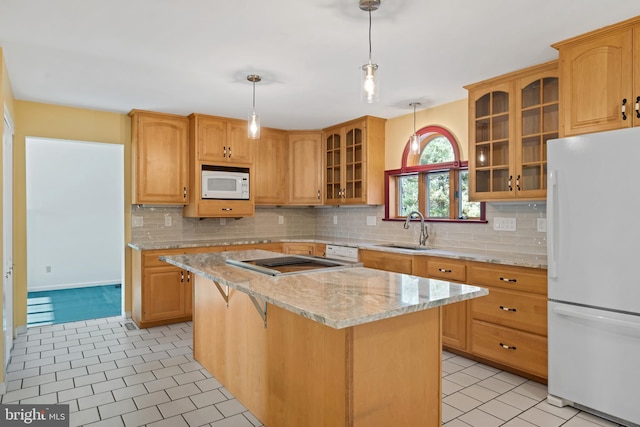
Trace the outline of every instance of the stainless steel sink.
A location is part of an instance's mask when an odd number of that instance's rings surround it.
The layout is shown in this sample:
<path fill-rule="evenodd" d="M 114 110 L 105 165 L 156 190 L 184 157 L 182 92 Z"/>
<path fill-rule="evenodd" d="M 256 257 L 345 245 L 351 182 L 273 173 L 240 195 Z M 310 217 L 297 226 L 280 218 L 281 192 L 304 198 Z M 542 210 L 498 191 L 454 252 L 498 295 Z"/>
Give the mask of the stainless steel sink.
<path fill-rule="evenodd" d="M 389 243 L 391 244 L 379 244 L 374 246 L 393 248 L 408 250 L 418 251 L 422 251 L 430 249 L 429 247 L 419 245 L 411 244 L 393 243 Z"/>

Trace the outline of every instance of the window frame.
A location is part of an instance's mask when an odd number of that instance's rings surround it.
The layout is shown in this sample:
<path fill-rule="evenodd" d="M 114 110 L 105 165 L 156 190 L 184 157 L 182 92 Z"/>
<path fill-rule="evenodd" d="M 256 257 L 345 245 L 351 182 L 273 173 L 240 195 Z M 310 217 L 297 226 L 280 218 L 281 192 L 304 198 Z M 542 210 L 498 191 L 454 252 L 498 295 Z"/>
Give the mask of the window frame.
<path fill-rule="evenodd" d="M 402 157 L 402 165 L 400 169 L 386 170 L 384 173 L 385 209 L 383 221 L 406 221 L 406 216 L 390 216 L 391 206 L 398 207 L 398 190 L 391 183 L 397 183 L 397 177 L 417 175 L 419 188 L 418 193 L 418 206 L 427 206 L 424 198 L 427 194 L 425 187 L 426 183 L 423 175 L 433 172 L 449 171 L 450 176 L 449 180 L 453 185 L 449 192 L 450 206 L 461 208 L 455 204 L 455 195 L 460 193 L 460 170 L 468 170 L 468 161 L 460 161 L 460 151 L 458 142 L 451 132 L 441 126 L 430 125 L 415 131 L 420 139 L 420 150 L 418 154 L 412 154 L 410 148 L 410 139 L 405 145 Z M 424 165 L 406 165 L 411 161 L 415 163 L 419 162 L 419 157 L 428 143 L 438 136 L 445 136 L 451 144 L 454 154 L 454 161 Z M 433 218 L 425 217 L 425 221 L 434 222 L 480 223 L 487 224 L 485 202 L 480 202 L 480 218 L 468 219 L 452 218 Z M 457 215 L 457 208 L 455 213 L 450 212 L 450 215 Z M 394 201 L 392 205 L 390 202 L 392 197 Z"/>

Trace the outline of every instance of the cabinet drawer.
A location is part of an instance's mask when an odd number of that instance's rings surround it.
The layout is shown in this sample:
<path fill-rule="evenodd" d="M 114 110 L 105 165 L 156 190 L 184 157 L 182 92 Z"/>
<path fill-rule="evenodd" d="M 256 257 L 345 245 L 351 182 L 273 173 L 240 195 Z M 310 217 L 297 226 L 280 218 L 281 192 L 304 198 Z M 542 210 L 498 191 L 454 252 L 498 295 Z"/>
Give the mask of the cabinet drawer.
<path fill-rule="evenodd" d="M 542 335 L 547 335 L 547 298 L 536 294 L 527 294 L 506 290 L 491 288 L 488 295 L 481 298 L 474 299 L 470 301 L 471 307 L 472 318 L 485 321 Z"/>
<path fill-rule="evenodd" d="M 493 286 L 515 290 L 547 294 L 547 270 L 541 269 L 506 266 L 499 266 L 481 263 L 473 263 L 470 267 L 469 282 L 475 285 L 483 286 Z"/>
<path fill-rule="evenodd" d="M 440 258 L 429 258 L 427 262 L 427 271 L 428 277 L 438 278 L 447 280 L 463 282 L 466 281 L 466 265 L 462 263 Z"/>
<path fill-rule="evenodd" d="M 472 331 L 471 350 L 474 354 L 514 368 L 534 374 L 543 378 L 547 378 L 547 338 L 540 336 L 476 320 L 473 320 L 471 324 Z"/>
<path fill-rule="evenodd" d="M 158 259 L 160 256 L 182 254 L 186 251 L 182 249 L 175 249 L 173 250 L 161 250 L 143 251 L 143 262 L 144 268 L 152 267 L 156 267 L 160 266 L 165 267 L 170 265 Z"/>

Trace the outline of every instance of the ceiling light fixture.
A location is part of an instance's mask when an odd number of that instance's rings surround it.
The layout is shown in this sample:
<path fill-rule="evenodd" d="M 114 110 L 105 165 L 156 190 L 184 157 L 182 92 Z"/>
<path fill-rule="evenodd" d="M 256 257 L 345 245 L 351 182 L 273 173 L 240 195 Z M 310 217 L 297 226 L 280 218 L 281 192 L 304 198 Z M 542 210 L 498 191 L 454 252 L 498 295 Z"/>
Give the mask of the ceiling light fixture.
<path fill-rule="evenodd" d="M 247 80 L 253 83 L 253 94 L 252 111 L 248 115 L 248 139 L 260 139 L 260 116 L 255 110 L 255 84 L 261 81 L 261 77 L 258 75 L 252 74 L 247 76 Z"/>
<path fill-rule="evenodd" d="M 408 105 L 413 106 L 413 133 L 410 138 L 410 145 L 411 153 L 417 155 L 420 151 L 420 143 L 419 138 L 416 132 L 416 107 L 422 104 L 419 102 L 413 102 Z"/>
<path fill-rule="evenodd" d="M 379 90 L 380 90 L 378 77 L 377 75 L 378 65 L 373 63 L 371 57 L 371 12 L 377 10 L 380 6 L 382 0 L 359 0 L 359 6 L 361 10 L 369 12 L 369 33 L 368 37 L 369 43 L 369 52 L 368 63 L 362 66 L 361 98 L 363 102 L 371 103 L 379 101 Z"/>

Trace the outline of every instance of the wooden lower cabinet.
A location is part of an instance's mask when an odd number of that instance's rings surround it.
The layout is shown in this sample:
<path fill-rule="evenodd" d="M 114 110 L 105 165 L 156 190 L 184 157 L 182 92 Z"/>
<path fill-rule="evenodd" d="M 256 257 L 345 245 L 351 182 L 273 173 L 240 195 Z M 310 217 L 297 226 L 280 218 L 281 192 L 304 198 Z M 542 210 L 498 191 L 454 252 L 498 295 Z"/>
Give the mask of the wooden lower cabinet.
<path fill-rule="evenodd" d="M 194 338 L 194 358 L 267 427 L 336 427 L 441 426 L 441 377 L 440 309 L 436 308 L 342 329 L 334 329 L 271 304 L 266 304 L 266 326 L 248 295 L 231 288 L 227 304 L 213 282 L 201 276 L 195 276 Z"/>
<path fill-rule="evenodd" d="M 363 267 L 378 269 L 393 272 L 407 274 L 413 274 L 413 257 L 409 255 L 380 251 L 360 249 L 358 253 L 359 258 L 359 262 L 363 263 Z"/>
<path fill-rule="evenodd" d="M 282 243 L 264 243 L 260 244 L 245 244 L 222 246 L 200 247 L 179 249 L 134 251 L 133 255 L 132 290 L 132 318 L 140 328 L 144 328 L 192 320 L 193 304 L 193 275 L 189 272 L 159 260 L 159 256 L 177 255 L 181 254 L 256 249 L 260 249 L 278 252 L 282 252 Z"/>
<path fill-rule="evenodd" d="M 326 252 L 326 245 L 324 244 L 301 242 L 284 242 L 282 248 L 283 246 L 282 252 L 286 254 L 310 255 L 315 256 L 324 256 Z"/>
<path fill-rule="evenodd" d="M 423 255 L 409 255 L 369 250 L 359 250 L 360 261 L 367 267 L 479 286 L 489 288 L 489 296 L 452 304 L 442 307 L 442 342 L 444 349 L 542 382 L 547 381 L 547 271 L 543 269 L 521 267 Z"/>
<path fill-rule="evenodd" d="M 495 363 L 500 367 L 513 368 L 514 372 L 542 382 L 547 381 L 547 277 L 545 269 L 540 269 L 472 262 L 469 266 L 469 284 L 489 288 L 489 295 L 469 302 L 470 327 L 469 352 L 483 359 Z"/>
<path fill-rule="evenodd" d="M 445 349 L 455 349 L 463 351 L 467 349 L 467 300 L 442 307 L 442 341 Z M 413 274 L 419 276 L 446 280 L 451 282 L 466 283 L 466 266 L 467 262 L 454 259 L 425 256 L 415 256 Z"/>

